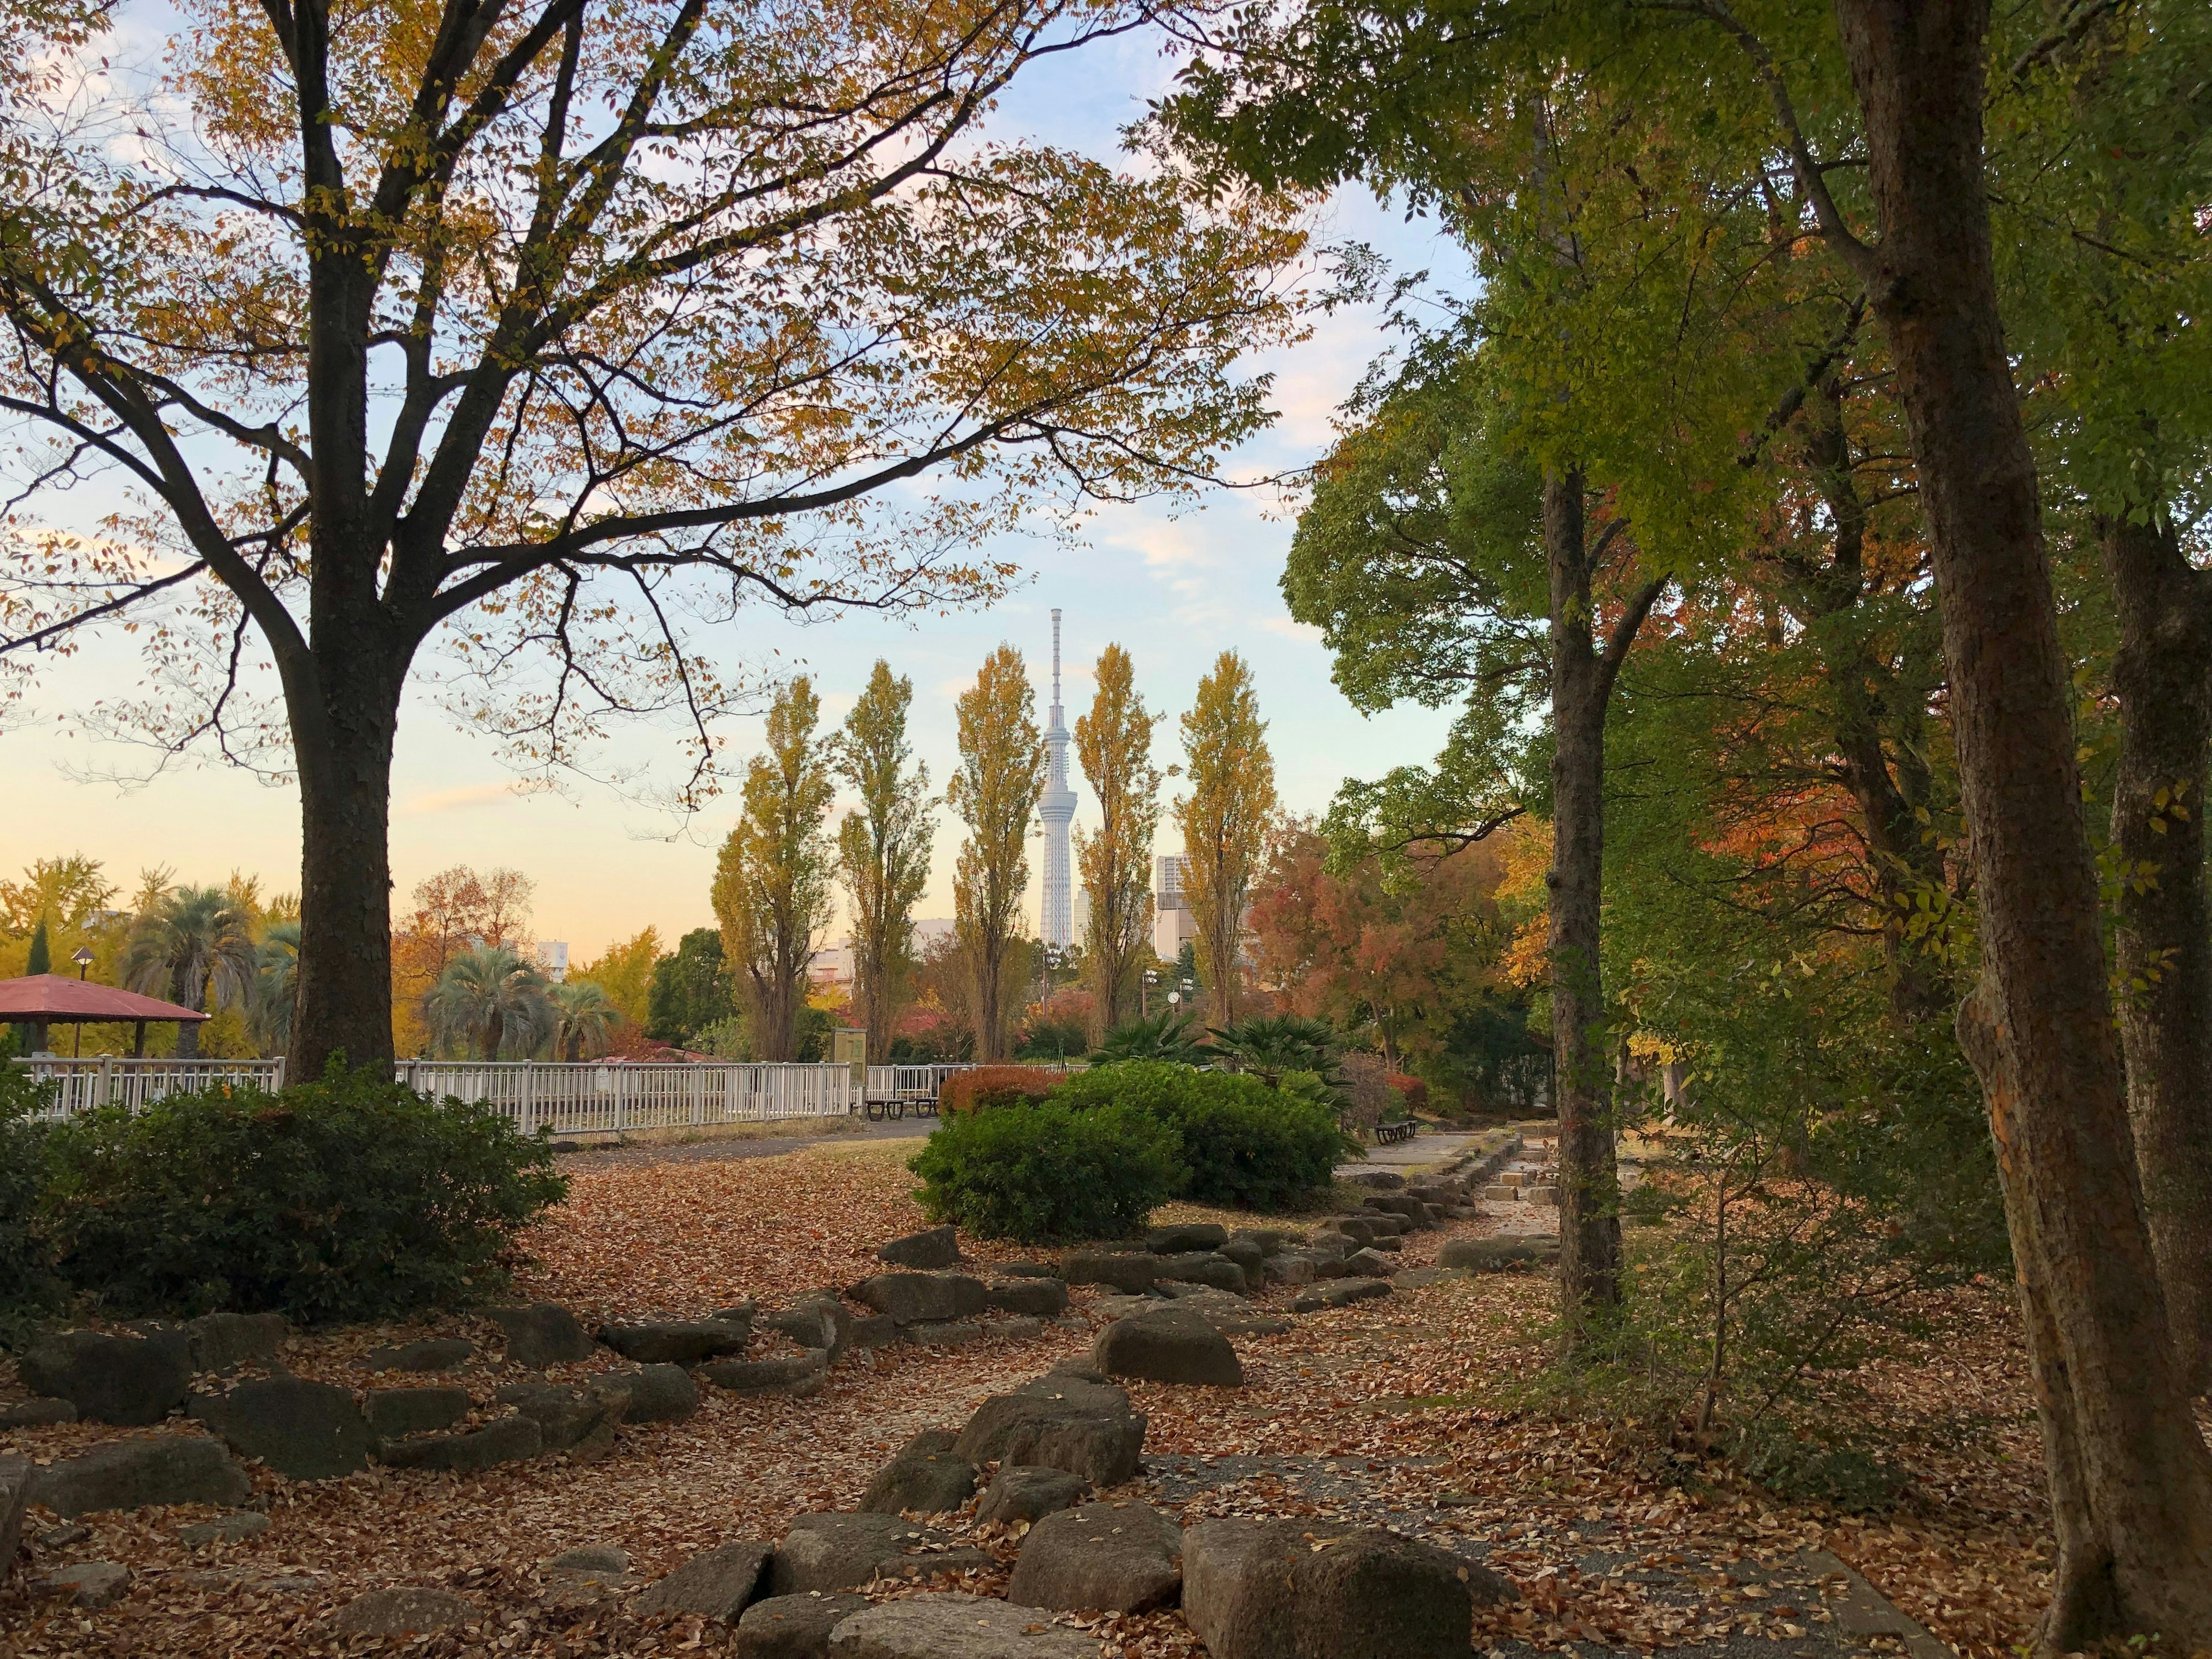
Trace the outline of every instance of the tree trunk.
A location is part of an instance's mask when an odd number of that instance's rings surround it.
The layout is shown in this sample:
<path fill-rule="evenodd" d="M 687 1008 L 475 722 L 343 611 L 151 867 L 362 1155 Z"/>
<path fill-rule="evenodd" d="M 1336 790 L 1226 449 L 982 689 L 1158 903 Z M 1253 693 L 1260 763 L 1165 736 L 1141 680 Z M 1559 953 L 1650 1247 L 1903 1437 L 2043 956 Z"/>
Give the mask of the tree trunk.
<path fill-rule="evenodd" d="M 996 1061 L 1003 1057 L 1003 1021 L 1002 1010 L 1005 947 L 1002 942 L 994 950 L 990 941 L 980 941 L 975 956 L 975 986 L 976 989 L 975 1056 L 979 1062 Z"/>
<path fill-rule="evenodd" d="M 2042 1417 L 2058 1547 L 2053 1598 L 2037 1641 L 2051 1656 L 2154 1632 L 2177 1652 L 2212 1646 L 2212 1464 L 2181 1386 L 2142 1213 L 2102 945 L 2099 886 L 2081 819 L 2068 681 L 2040 532 L 2037 480 L 2002 335 L 1981 160 L 1987 0 L 1837 0 L 1837 13 L 1865 125 L 1880 246 L 1858 257 L 1896 365 L 1898 393 L 1910 427 L 1940 596 L 1963 795 L 1972 839 L 1984 954 L 1983 980 L 1960 1014 L 1960 1036 L 1985 1088 L 2006 1194 L 2030 1361 Z"/>
<path fill-rule="evenodd" d="M 314 1081 L 332 1057 L 343 1054 L 347 1066 L 378 1065 L 388 1073 L 394 1056 L 391 994 L 390 873 L 388 841 L 390 776 L 404 653 L 395 665 L 319 649 L 316 668 L 322 695 L 288 685 L 303 816 L 301 934 L 287 1077 L 292 1081 Z"/>
<path fill-rule="evenodd" d="M 871 1063 L 889 1063 L 892 1018 L 890 967 L 882 951 L 868 949 L 863 962 L 856 963 L 863 1004 L 866 1049 Z"/>
<path fill-rule="evenodd" d="M 1553 775 L 1553 859 L 1549 873 L 1549 960 L 1558 1118 L 1562 1306 L 1571 1340 L 1589 1313 L 1618 1304 L 1621 1242 L 1600 955 L 1602 882 L 1604 727 L 1611 684 L 1593 642 L 1590 573 L 1584 526 L 1583 478 L 1571 473 L 1547 475 L 1543 490 L 1543 524 L 1550 577 L 1551 690 L 1554 732 Z"/>
<path fill-rule="evenodd" d="M 2113 672 L 2120 704 L 2122 740 L 2113 809 L 2112 839 L 2131 872 L 2152 872 L 2149 883 L 2123 882 L 2117 945 L 2122 996 L 2118 1012 L 2130 1107 L 2150 1242 L 2159 1265 L 2182 1383 L 2193 1394 L 2212 1386 L 2212 924 L 2205 888 L 2204 791 L 2212 744 L 2212 576 L 2191 567 L 2171 524 L 2114 518 L 2100 523 L 2100 540 L 2118 605 L 2121 635 Z"/>

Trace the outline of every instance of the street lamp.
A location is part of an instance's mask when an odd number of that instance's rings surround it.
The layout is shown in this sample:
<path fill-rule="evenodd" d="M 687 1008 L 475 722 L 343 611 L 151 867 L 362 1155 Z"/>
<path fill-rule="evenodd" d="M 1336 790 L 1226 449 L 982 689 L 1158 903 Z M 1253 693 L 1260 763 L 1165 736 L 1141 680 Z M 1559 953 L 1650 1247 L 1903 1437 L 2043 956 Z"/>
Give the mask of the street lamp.
<path fill-rule="evenodd" d="M 81 945 L 72 955 L 70 960 L 79 967 L 81 985 L 85 981 L 88 969 L 94 960 L 94 954 L 88 946 Z M 81 1051 L 82 1021 L 81 1018 L 76 1024 L 73 1037 L 72 1059 L 81 1058 Z"/>
<path fill-rule="evenodd" d="M 1140 1018 L 1149 1018 L 1149 991 L 1159 983 L 1160 977 L 1159 971 L 1148 969 L 1142 972 L 1140 984 Z"/>

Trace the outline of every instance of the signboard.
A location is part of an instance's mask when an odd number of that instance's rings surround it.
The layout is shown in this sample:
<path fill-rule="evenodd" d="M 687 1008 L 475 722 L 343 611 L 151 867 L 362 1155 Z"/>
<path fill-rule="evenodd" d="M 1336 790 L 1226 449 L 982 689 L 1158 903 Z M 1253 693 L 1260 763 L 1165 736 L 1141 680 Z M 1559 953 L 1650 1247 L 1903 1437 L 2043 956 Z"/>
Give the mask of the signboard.
<path fill-rule="evenodd" d="M 866 1087 L 866 1034 L 863 1029 L 837 1028 L 831 1032 L 831 1063 L 848 1066 L 854 1089 L 865 1091 Z"/>

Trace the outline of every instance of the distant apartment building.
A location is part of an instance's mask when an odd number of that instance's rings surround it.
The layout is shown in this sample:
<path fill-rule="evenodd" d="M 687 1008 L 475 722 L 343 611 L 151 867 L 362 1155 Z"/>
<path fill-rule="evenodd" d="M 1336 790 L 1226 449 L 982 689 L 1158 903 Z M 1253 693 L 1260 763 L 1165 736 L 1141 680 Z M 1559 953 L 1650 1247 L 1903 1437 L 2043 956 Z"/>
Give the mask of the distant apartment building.
<path fill-rule="evenodd" d="M 546 978 L 555 983 L 564 981 L 570 967 L 568 942 L 557 940 L 541 940 L 536 946 L 537 962 Z"/>
<path fill-rule="evenodd" d="M 1178 957 L 1184 942 L 1195 939 L 1197 931 L 1194 916 L 1188 905 L 1183 890 L 1188 860 L 1180 855 L 1160 855 L 1155 860 L 1153 950 L 1162 960 L 1171 963 Z"/>

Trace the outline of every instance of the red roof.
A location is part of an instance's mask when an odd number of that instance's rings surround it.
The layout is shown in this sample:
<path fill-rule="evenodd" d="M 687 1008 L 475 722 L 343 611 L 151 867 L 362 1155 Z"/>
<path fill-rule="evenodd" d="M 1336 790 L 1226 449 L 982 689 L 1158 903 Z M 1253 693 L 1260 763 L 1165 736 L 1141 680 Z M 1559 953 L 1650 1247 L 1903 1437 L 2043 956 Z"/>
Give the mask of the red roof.
<path fill-rule="evenodd" d="M 0 980 L 0 1022 L 39 1020 L 71 1022 L 198 1021 L 210 1018 L 206 1013 L 118 988 L 61 975 L 47 974 Z"/>

